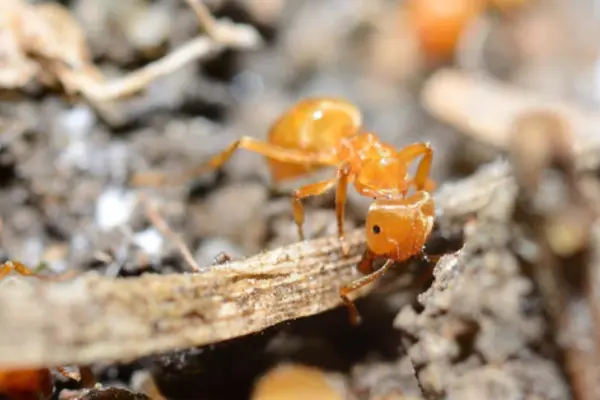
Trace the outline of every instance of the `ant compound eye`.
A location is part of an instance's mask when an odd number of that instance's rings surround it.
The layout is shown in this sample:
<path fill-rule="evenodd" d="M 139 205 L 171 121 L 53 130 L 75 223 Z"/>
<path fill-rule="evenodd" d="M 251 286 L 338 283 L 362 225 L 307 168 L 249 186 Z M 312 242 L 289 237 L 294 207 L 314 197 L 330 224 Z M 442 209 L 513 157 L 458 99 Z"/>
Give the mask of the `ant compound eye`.
<path fill-rule="evenodd" d="M 378 234 L 381 232 L 381 229 L 379 225 L 374 225 L 372 228 L 373 233 Z"/>

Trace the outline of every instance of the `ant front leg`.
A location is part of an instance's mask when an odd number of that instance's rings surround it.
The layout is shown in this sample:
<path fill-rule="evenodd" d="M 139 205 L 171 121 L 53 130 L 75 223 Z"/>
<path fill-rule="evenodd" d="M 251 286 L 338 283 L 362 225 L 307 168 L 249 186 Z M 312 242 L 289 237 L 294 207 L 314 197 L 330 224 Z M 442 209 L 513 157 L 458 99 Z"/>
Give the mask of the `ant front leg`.
<path fill-rule="evenodd" d="M 336 178 L 326 180 L 307 185 L 295 190 L 293 194 L 293 216 L 298 229 L 298 232 L 300 240 L 304 240 L 303 226 L 304 220 L 304 208 L 302 204 L 302 199 L 307 197 L 320 195 L 333 187 L 336 183 Z"/>
<path fill-rule="evenodd" d="M 361 318 L 355 305 L 348 297 L 349 294 L 376 280 L 385 274 L 389 268 L 393 265 L 394 261 L 392 259 L 388 259 L 382 267 L 366 276 L 360 278 L 341 288 L 340 291 L 340 296 L 342 300 L 347 307 L 349 311 L 350 323 L 353 325 L 357 325 L 361 322 Z"/>

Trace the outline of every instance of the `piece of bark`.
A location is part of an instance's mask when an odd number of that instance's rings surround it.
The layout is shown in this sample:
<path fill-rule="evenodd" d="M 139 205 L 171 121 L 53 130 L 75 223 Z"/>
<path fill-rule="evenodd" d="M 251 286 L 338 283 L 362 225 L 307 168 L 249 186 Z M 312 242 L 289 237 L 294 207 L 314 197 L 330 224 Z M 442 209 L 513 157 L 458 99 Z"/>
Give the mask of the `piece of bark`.
<path fill-rule="evenodd" d="M 0 366 L 12 368 L 27 365 L 81 365 L 103 360 L 125 361 L 152 353 L 212 343 L 259 331 L 277 323 L 331 309 L 340 303 L 338 287 L 358 276 L 354 267 L 362 255 L 364 241 L 362 231 L 348 233 L 349 255 L 343 258 L 337 238 L 325 238 L 300 243 L 213 268 L 205 273 L 161 275 L 147 274 L 138 278 L 116 279 L 89 274 L 72 281 L 56 284 L 44 284 L 33 281 L 17 285 L 2 285 L 0 292 Z"/>

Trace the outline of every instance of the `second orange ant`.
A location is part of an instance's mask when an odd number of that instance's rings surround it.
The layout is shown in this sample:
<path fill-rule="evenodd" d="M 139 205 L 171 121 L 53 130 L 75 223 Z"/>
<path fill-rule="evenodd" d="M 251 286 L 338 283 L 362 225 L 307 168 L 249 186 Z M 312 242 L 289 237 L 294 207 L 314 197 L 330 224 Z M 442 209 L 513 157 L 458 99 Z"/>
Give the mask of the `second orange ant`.
<path fill-rule="evenodd" d="M 292 107 L 279 118 L 270 129 L 267 143 L 245 135 L 201 166 L 188 173 L 186 177 L 219 168 L 230 159 L 236 150 L 242 148 L 266 156 L 274 183 L 306 175 L 324 167 L 336 167 L 336 176 L 298 188 L 293 193 L 293 217 L 298 228 L 299 237 L 303 240 L 304 207 L 301 199 L 319 195 L 336 188 L 336 215 L 339 238 L 342 242 L 345 254 L 343 219 L 348 185 L 352 183 L 358 193 L 374 199 L 367 216 L 367 251 L 359 269 L 367 275 L 340 289 L 341 298 L 350 310 L 352 322 L 357 323 L 359 319 L 357 309 L 347 295 L 384 274 L 394 261 L 403 261 L 420 253 L 433 226 L 434 204 L 429 192 L 435 187 L 429 176 L 433 155 L 433 151 L 428 143 L 414 143 L 399 150 L 381 141 L 374 133 L 362 131 L 362 114 L 354 105 L 340 98 L 323 97 L 303 100 Z M 387 257 L 389 261 L 377 271 L 372 271 L 371 262 L 376 256 Z M 420 158 L 414 177 L 409 174 L 410 165 Z M 415 190 L 414 194 L 408 195 L 411 188 Z"/>

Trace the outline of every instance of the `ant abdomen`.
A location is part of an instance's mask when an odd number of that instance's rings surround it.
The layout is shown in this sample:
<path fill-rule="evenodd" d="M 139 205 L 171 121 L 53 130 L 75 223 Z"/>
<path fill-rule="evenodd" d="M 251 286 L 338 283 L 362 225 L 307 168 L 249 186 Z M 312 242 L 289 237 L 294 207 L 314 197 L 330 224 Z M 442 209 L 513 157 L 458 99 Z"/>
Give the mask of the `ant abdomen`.
<path fill-rule="evenodd" d="M 352 104 L 342 99 L 334 98 L 310 98 L 298 103 L 284 113 L 270 130 L 268 139 L 270 143 L 287 149 L 293 149 L 303 151 L 310 154 L 334 152 L 342 139 L 346 137 L 350 137 L 357 134 L 362 123 L 362 116 L 359 110 Z M 268 159 L 272 177 L 275 182 L 296 178 L 321 169 L 322 165 L 301 164 Z"/>

